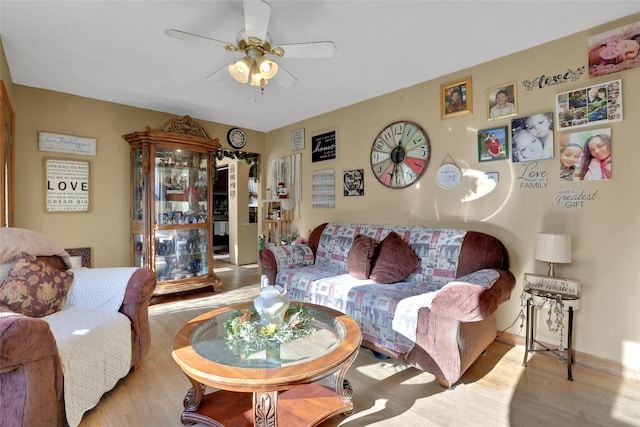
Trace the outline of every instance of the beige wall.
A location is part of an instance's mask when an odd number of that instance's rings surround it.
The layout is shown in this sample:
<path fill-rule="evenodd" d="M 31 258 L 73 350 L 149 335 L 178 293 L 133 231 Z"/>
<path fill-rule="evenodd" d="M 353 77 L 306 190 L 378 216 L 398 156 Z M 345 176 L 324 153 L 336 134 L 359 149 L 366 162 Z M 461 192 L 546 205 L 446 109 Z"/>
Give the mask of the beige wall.
<path fill-rule="evenodd" d="M 303 152 L 301 218 L 293 224 L 304 237 L 314 226 L 327 221 L 448 225 L 489 232 L 502 239 L 510 252 L 512 269 L 518 281 L 510 301 L 498 311 L 498 327 L 503 330 L 512 323 L 520 310 L 523 272 L 546 274 L 546 265 L 533 259 L 534 240 L 538 231 L 570 233 L 574 239 L 573 263 L 559 266 L 556 273 L 581 280 L 583 289 L 580 309 L 576 312 L 574 342 L 579 351 L 624 363 L 640 370 L 640 272 L 640 196 L 637 166 L 640 155 L 639 127 L 640 119 L 640 68 L 592 79 L 585 74 L 577 81 L 530 91 L 525 90 L 521 81 L 577 68 L 586 63 L 587 36 L 636 21 L 639 15 L 603 27 L 585 32 L 516 54 L 288 126 L 267 134 L 266 158 L 282 157 L 291 153 L 291 130 L 305 128 L 305 148 Z M 624 93 L 624 121 L 603 126 L 611 127 L 613 139 L 613 180 L 597 182 L 559 182 L 557 143 L 560 132 L 555 132 L 556 158 L 537 162 L 536 170 L 549 172 L 548 186 L 543 189 L 522 189 L 520 177 L 527 164 L 508 161 L 477 162 L 477 130 L 511 123 L 510 118 L 487 121 L 486 89 L 490 87 L 517 80 L 519 116 L 554 110 L 555 93 L 622 78 Z M 411 120 L 421 125 L 430 136 L 432 151 L 431 163 L 419 182 L 405 189 L 388 189 L 379 184 L 371 171 L 369 157 L 373 139 L 385 126 L 397 120 Z M 468 76 L 472 77 L 474 114 L 442 120 L 440 114 L 440 85 Z M 311 179 L 313 170 L 334 169 L 336 174 L 336 209 L 312 209 Z M 311 163 L 310 134 L 333 127 L 338 129 L 338 160 Z M 441 190 L 435 183 L 435 172 L 448 153 L 464 171 L 462 183 L 453 190 Z M 342 172 L 350 169 L 365 169 L 365 195 L 361 197 L 342 197 Z M 478 191 L 476 173 L 499 171 L 500 181 L 495 190 L 475 200 L 464 202 L 465 197 Z M 563 190 L 598 194 L 581 208 L 554 207 L 554 199 Z M 538 329 L 544 331 L 547 313 L 545 309 Z M 558 343 L 553 335 L 540 334 L 548 342 Z M 509 332 L 523 334 L 518 323 Z"/>
<path fill-rule="evenodd" d="M 524 90 L 521 81 L 576 68 L 584 64 L 587 36 L 640 19 L 637 15 L 594 30 L 569 37 L 530 50 L 402 90 L 264 134 L 247 130 L 247 151 L 264 153 L 262 177 L 266 177 L 267 159 L 291 154 L 290 131 L 304 126 L 307 138 L 303 152 L 301 218 L 293 224 L 303 236 L 321 221 L 339 221 L 448 225 L 489 232 L 502 239 L 511 253 L 512 269 L 519 281 L 510 301 L 498 310 L 499 329 L 509 327 L 520 310 L 523 272 L 546 273 L 545 265 L 533 260 L 533 243 L 537 231 L 565 232 L 573 235 L 574 263 L 558 267 L 558 273 L 583 281 L 582 304 L 576 315 L 575 346 L 577 350 L 640 369 L 640 310 L 636 309 L 640 296 L 640 276 L 635 266 L 640 265 L 640 197 L 636 165 L 640 154 L 638 135 L 640 119 L 640 68 L 594 79 L 583 76 L 578 81 L 531 91 Z M 122 135 L 148 126 L 157 127 L 170 117 L 166 114 L 16 85 L 11 96 L 17 122 L 16 173 L 16 226 L 44 232 L 66 247 L 92 246 L 95 266 L 126 265 L 129 259 L 129 148 Z M 543 189 L 522 189 L 518 178 L 526 165 L 507 161 L 477 163 L 476 130 L 510 123 L 508 118 L 487 122 L 486 89 L 506 82 L 518 81 L 519 115 L 527 115 L 554 109 L 554 94 L 614 79 L 623 79 L 625 99 L 625 121 L 610 125 L 614 139 L 612 181 L 561 183 L 557 180 L 558 158 L 538 162 L 537 170 L 549 172 L 548 186 Z M 390 190 L 377 183 L 370 170 L 369 159 L 372 140 L 383 127 L 396 120 L 412 120 L 423 126 L 431 140 L 432 154 L 430 167 L 416 185 L 400 190 Z M 51 214 L 44 211 L 44 157 L 87 159 L 91 165 L 91 211 L 87 213 Z M 473 87 L 474 114 L 441 121 L 439 110 L 440 84 L 471 75 Z M 97 157 L 67 156 L 37 150 L 38 130 L 98 138 Z M 331 168 L 336 171 L 336 209 L 312 209 L 311 204 L 311 172 Z M 309 143 L 312 132 L 337 127 L 339 150 L 338 160 L 311 164 Z M 447 192 L 435 185 L 434 173 L 448 153 L 466 173 L 460 186 Z M 344 170 L 365 169 L 365 196 L 344 198 L 339 184 Z M 560 190 L 597 192 L 597 199 L 572 210 L 552 203 Z M 470 202 L 462 200 L 477 189 L 474 173 L 499 171 L 501 181 L 494 191 Z M 210 135 L 223 141 L 229 126 L 203 121 Z M 508 332 L 524 334 L 522 330 L 512 329 Z"/>
<path fill-rule="evenodd" d="M 92 248 L 93 265 L 97 267 L 125 265 L 129 264 L 129 204 L 130 184 L 129 145 L 121 136 L 127 133 L 161 126 L 173 115 L 18 85 L 14 85 L 14 96 L 12 100 L 16 117 L 16 227 L 27 228 L 47 234 L 66 248 L 88 246 Z M 90 211 L 86 213 L 47 213 L 44 206 L 45 188 L 44 158 L 88 160 L 90 164 Z M 38 131 L 42 131 L 97 138 L 97 153 L 96 157 L 38 151 Z M 226 136 L 229 126 L 199 120 L 212 138 L 219 138 L 224 147 L 228 147 Z M 247 151 L 261 153 L 264 142 L 264 133 L 247 130 Z"/>

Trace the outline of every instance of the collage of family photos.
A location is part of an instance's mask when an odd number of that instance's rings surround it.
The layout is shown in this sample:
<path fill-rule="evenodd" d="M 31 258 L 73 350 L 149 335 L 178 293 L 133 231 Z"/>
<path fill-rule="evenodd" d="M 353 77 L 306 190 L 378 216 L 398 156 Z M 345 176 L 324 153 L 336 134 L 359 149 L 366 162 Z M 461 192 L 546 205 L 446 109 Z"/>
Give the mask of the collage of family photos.
<path fill-rule="evenodd" d="M 556 98 L 556 106 L 557 124 L 558 130 L 581 127 L 607 122 L 621 121 L 623 117 L 622 106 L 622 84 L 621 80 L 617 80 L 558 94 Z"/>
<path fill-rule="evenodd" d="M 559 176 L 562 181 L 582 181 L 611 179 L 611 154 L 612 140 L 610 127 L 579 131 L 572 130 L 585 126 L 621 121 L 623 116 L 622 107 L 622 80 L 616 80 L 562 93 L 556 95 L 556 110 L 511 118 L 511 126 L 496 126 L 477 131 L 478 162 L 511 159 L 513 163 L 535 161 L 555 158 L 558 152 L 559 166 Z M 517 115 L 515 83 L 507 83 L 487 90 L 489 120 Z M 555 134 L 553 130 L 564 131 Z"/>

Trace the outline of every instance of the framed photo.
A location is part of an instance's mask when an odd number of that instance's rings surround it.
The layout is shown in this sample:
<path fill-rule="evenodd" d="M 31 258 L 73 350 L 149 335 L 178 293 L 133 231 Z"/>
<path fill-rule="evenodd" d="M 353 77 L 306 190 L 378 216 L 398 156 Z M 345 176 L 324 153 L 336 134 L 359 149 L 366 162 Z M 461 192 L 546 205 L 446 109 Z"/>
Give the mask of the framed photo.
<path fill-rule="evenodd" d="M 536 160 L 549 159 L 554 157 L 553 112 L 545 112 L 523 117 L 512 119 L 511 124 L 512 158 L 513 162 L 523 162 Z"/>
<path fill-rule="evenodd" d="M 483 162 L 497 160 L 504 160 L 509 158 L 508 130 L 508 126 L 500 126 L 502 127 L 497 127 L 479 130 L 477 135 L 478 139 L 478 161 Z"/>
<path fill-rule="evenodd" d="M 596 84 L 592 86 L 573 90 L 568 92 L 561 93 L 556 95 L 556 121 L 558 130 L 563 130 L 619 121 L 623 119 L 622 80 L 616 80 L 608 82 Z"/>
<path fill-rule="evenodd" d="M 517 115 L 517 104 L 516 81 L 507 83 L 487 89 L 487 102 L 488 120 L 490 120 Z"/>
<path fill-rule="evenodd" d="M 626 26 L 588 37 L 588 52 L 589 78 L 605 75 L 640 66 L 640 56 L 638 53 L 637 47 L 640 42 L 640 21 Z"/>
<path fill-rule="evenodd" d="M 343 177 L 343 196 L 360 196 L 364 195 L 364 169 L 358 169 L 356 170 L 349 170 L 344 172 Z"/>
<path fill-rule="evenodd" d="M 550 276 L 539 275 L 528 273 L 524 273 L 524 290 L 542 295 L 555 295 L 575 297 L 579 297 L 580 289 L 580 280 Z"/>
<path fill-rule="evenodd" d="M 465 77 L 467 78 L 441 85 L 441 118 L 448 118 L 455 117 L 472 113 L 472 84 L 471 77 Z"/>
<path fill-rule="evenodd" d="M 485 175 L 486 178 L 496 184 L 499 182 L 499 172 L 486 172 Z"/>
<path fill-rule="evenodd" d="M 560 181 L 602 180 L 611 179 L 612 173 L 612 140 L 610 127 L 585 131 L 581 131 L 561 134 L 559 138 L 560 154 Z"/>

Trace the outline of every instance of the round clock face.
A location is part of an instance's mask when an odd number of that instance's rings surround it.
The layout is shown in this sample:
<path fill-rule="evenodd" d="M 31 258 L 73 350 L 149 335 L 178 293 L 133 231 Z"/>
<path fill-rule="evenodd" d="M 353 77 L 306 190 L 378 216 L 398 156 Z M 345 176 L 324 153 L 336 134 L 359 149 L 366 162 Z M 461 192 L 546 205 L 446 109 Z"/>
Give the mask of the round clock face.
<path fill-rule="evenodd" d="M 227 138 L 230 145 L 234 148 L 239 149 L 244 147 L 246 143 L 246 138 L 244 133 L 241 129 L 237 128 L 233 128 L 228 131 Z"/>
<path fill-rule="evenodd" d="M 380 183 L 391 188 L 404 188 L 410 186 L 422 176 L 427 168 L 430 157 L 430 143 L 426 133 L 418 124 L 407 121 L 399 121 L 389 125 L 380 132 L 373 142 L 371 152 L 371 165 L 374 175 Z"/>

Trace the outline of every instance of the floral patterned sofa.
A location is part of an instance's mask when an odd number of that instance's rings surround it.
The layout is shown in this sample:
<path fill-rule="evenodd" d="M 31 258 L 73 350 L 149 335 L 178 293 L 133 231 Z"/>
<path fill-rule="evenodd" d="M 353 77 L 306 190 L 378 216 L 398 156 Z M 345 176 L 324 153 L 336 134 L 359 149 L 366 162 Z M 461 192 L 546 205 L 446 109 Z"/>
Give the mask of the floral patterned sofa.
<path fill-rule="evenodd" d="M 439 384 L 448 388 L 454 385 L 468 368 L 496 337 L 495 312 L 500 304 L 508 300 L 515 285 L 515 277 L 509 270 L 509 255 L 503 244 L 493 236 L 475 231 L 417 226 L 330 223 L 320 225 L 312 231 L 308 243 L 267 248 L 260 253 L 260 261 L 271 284 L 283 286 L 293 301 L 310 302 L 336 309 L 352 317 L 359 323 L 363 336 L 363 346 L 434 374 Z"/>

